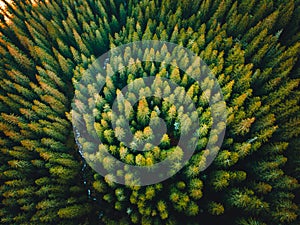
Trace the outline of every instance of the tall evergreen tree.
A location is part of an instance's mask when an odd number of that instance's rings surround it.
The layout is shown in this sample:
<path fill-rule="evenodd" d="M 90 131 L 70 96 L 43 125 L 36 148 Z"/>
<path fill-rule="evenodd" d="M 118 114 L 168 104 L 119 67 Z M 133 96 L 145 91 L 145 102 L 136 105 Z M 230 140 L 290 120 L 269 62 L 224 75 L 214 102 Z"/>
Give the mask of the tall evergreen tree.
<path fill-rule="evenodd" d="M 202 1 L 186 0 L 177 2 L 168 0 L 158 1 L 81 0 L 25 1 L 2 1 L 6 10 L 0 10 L 0 112 L 0 222 L 5 224 L 183 224 L 211 223 L 216 224 L 286 224 L 297 225 L 299 220 L 299 135 L 299 12 L 299 2 L 284 0 Z M 213 164 L 205 171 L 206 157 L 212 149 L 205 148 L 211 133 L 215 142 L 224 124 L 218 124 L 218 129 L 212 129 L 212 113 L 206 98 L 219 98 L 208 89 L 213 85 L 211 79 L 204 80 L 203 89 L 178 68 L 186 66 L 191 62 L 179 52 L 173 62 L 177 67 L 154 62 L 133 62 L 133 66 L 113 74 L 114 63 L 121 67 L 123 63 L 118 59 L 105 64 L 106 71 L 112 76 L 106 82 L 95 111 L 95 125 L 91 121 L 91 115 L 85 114 L 83 118 L 87 130 L 95 129 L 103 144 L 99 146 L 99 152 L 91 152 L 94 146 L 87 141 L 83 144 L 89 151 L 84 155 L 85 159 L 103 161 L 105 169 L 112 170 L 114 166 L 109 157 L 103 158 L 100 150 L 105 150 L 125 163 L 141 166 L 150 166 L 171 156 L 174 162 L 170 171 L 178 169 L 183 154 L 182 149 L 176 146 L 181 133 L 189 135 L 189 143 L 196 143 L 196 151 L 183 169 L 166 181 L 144 187 L 137 186 L 124 186 L 113 183 L 109 176 L 101 177 L 87 165 L 73 135 L 70 113 L 74 87 L 92 62 L 109 49 L 133 41 L 153 39 L 173 42 L 190 49 L 204 60 L 220 84 L 227 107 L 227 130 L 223 144 Z M 122 96 L 128 99 L 117 107 L 126 115 L 116 119 L 117 126 L 113 130 L 111 109 L 114 98 L 120 98 L 120 90 L 127 84 L 131 92 Z M 155 97 L 142 97 L 151 91 L 138 79 L 147 76 L 156 76 Z M 171 57 L 164 48 L 157 52 L 152 49 L 142 52 L 136 51 L 138 56 L 155 57 L 167 60 Z M 180 106 L 174 104 L 175 100 L 185 103 L 184 90 L 198 109 L 196 114 L 184 113 L 184 103 Z M 127 121 L 133 138 L 129 146 L 122 141 L 129 131 L 125 129 Z M 159 78 L 169 79 L 182 87 L 172 92 L 170 86 Z M 124 176 L 125 182 L 133 182 L 134 174 L 118 171 L 118 176 Z M 200 130 L 190 134 L 196 119 L 200 125 Z M 162 132 L 162 119 L 165 123 L 166 132 Z M 165 96 L 168 101 L 156 97 Z M 196 71 L 200 74 L 206 71 Z"/>

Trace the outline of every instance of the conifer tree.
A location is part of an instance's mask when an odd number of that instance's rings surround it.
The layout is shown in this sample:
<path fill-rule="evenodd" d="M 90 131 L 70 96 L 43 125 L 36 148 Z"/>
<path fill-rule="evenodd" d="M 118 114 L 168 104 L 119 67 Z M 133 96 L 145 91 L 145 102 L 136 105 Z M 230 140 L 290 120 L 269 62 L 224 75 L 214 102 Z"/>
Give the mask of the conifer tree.
<path fill-rule="evenodd" d="M 0 223 L 11 224 L 193 224 L 205 223 L 222 224 L 287 224 L 296 225 L 299 220 L 299 134 L 299 23 L 299 2 L 286 0 L 202 1 L 186 0 L 177 2 L 168 0 L 158 1 L 129 1 L 79 0 L 71 1 L 54 0 L 50 1 L 3 1 L 6 10 L 0 10 L 0 109 L 0 198 L 1 202 Z M 95 128 L 103 144 L 98 146 L 125 163 L 141 166 L 150 166 L 170 156 L 175 160 L 171 170 L 178 168 L 182 155 L 182 149 L 176 145 L 180 132 L 191 136 L 189 143 L 196 143 L 196 151 L 184 168 L 166 181 L 144 187 L 120 185 L 112 182 L 109 176 L 101 177 L 87 165 L 85 159 L 102 161 L 108 170 L 114 167 L 109 158 L 105 158 L 98 152 L 91 152 L 94 146 L 87 141 L 84 146 L 90 150 L 83 156 L 72 132 L 70 113 L 74 87 L 90 64 L 99 56 L 111 48 L 134 41 L 151 40 L 171 41 L 188 48 L 203 59 L 221 86 L 228 113 L 225 139 L 212 165 L 205 172 L 206 157 L 212 149 L 205 148 L 211 132 L 215 141 L 224 124 L 218 124 L 218 129 L 212 129 L 212 113 L 206 97 L 217 98 L 209 89 L 213 84 L 210 79 L 205 80 L 203 90 L 179 68 L 190 64 L 187 58 L 179 52 L 173 62 L 179 67 L 153 62 L 135 62 L 133 66 L 113 74 L 112 69 L 115 62 L 121 69 L 122 63 L 119 58 L 104 65 L 112 79 L 107 79 L 95 111 L 95 125 L 91 121 L 91 116 L 86 114 L 82 117 L 88 131 Z M 117 119 L 115 130 L 111 125 L 113 115 L 111 111 L 113 99 L 120 98 L 120 90 L 131 82 L 132 86 L 124 104 L 118 104 L 118 109 L 126 115 Z M 169 101 L 143 96 L 152 91 L 137 78 L 156 76 L 155 96 L 166 96 Z M 183 108 L 173 103 L 176 99 L 181 102 L 187 101 L 183 91 L 191 98 L 197 109 L 197 114 L 184 113 Z M 167 61 L 170 57 L 165 47 L 159 53 L 151 49 L 136 54 L 150 58 L 155 56 Z M 159 78 L 168 78 L 182 88 L 174 91 Z M 134 174 L 117 171 L 128 183 L 134 179 Z M 128 147 L 122 142 L 128 131 L 134 137 Z M 190 134 L 196 119 L 200 125 L 200 130 Z M 162 132 L 161 120 L 165 120 L 166 132 Z M 124 128 L 128 122 L 131 131 Z M 83 97 L 89 92 L 84 93 L 77 93 Z"/>

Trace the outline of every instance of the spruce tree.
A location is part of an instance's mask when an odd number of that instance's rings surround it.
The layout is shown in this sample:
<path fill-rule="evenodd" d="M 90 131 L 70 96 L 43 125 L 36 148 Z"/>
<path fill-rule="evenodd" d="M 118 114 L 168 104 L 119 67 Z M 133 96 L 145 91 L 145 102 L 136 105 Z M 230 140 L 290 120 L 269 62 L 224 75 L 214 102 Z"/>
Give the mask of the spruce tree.
<path fill-rule="evenodd" d="M 6 10 L 0 10 L 0 74 L 1 78 L 0 99 L 0 198 L 1 202 L 0 221 L 4 224 L 200 224 L 298 224 L 299 218 L 299 134 L 299 1 L 249 1 L 169 1 L 145 1 L 61 0 L 33 2 L 7 1 L 2 2 Z M 94 60 L 111 48 L 134 41 L 155 39 L 175 43 L 190 49 L 204 60 L 221 86 L 228 113 L 225 138 L 221 148 L 211 166 L 202 172 L 206 164 L 206 157 L 212 149 L 205 149 L 211 132 L 215 141 L 224 124 L 219 124 L 217 129 L 212 129 L 212 112 L 206 98 L 216 98 L 208 88 L 203 90 L 179 68 L 190 63 L 179 51 L 171 66 L 161 63 L 139 62 L 114 74 L 112 69 L 115 62 L 107 62 L 105 66 L 112 79 L 106 80 L 103 90 L 99 95 L 93 123 L 90 115 L 84 114 L 83 119 L 87 130 L 97 129 L 97 137 L 104 143 L 96 148 L 99 152 L 92 152 L 95 146 L 86 140 L 84 147 L 88 151 L 83 155 L 72 130 L 71 105 L 76 85 Z M 149 166 L 162 161 L 170 155 L 174 161 L 171 172 L 179 167 L 183 156 L 183 150 L 176 146 L 180 132 L 190 136 L 189 143 L 196 143 L 196 151 L 188 162 L 178 173 L 163 182 L 146 186 L 132 185 L 121 185 L 112 182 L 109 176 L 102 177 L 86 164 L 86 160 L 102 160 L 107 171 L 113 169 L 111 158 L 102 156 L 101 150 L 105 150 L 118 159 L 130 165 Z M 121 97 L 120 90 L 127 85 L 132 86 L 124 104 L 118 104 L 119 111 L 125 112 L 125 116 L 117 118 L 115 130 L 111 125 L 115 116 L 111 112 L 113 100 Z M 171 102 L 178 98 L 181 103 L 187 101 L 183 89 L 196 105 L 197 114 L 183 113 L 181 108 Z M 155 96 L 166 96 L 169 101 L 143 96 L 150 92 L 139 78 L 155 76 Z M 159 53 L 151 49 L 136 54 L 147 58 L 155 56 L 168 60 L 170 56 L 163 47 Z M 167 78 L 181 87 L 174 91 L 160 78 Z M 118 171 L 129 184 L 135 178 L 134 174 Z M 125 146 L 122 140 L 131 131 L 133 139 L 129 146 Z M 194 134 L 190 134 L 196 119 L 201 128 Z M 161 120 L 165 120 L 166 134 L 161 132 Z M 205 79 L 203 86 L 210 87 L 212 80 Z M 83 97 L 91 90 L 86 89 L 77 94 Z M 116 59 L 117 64 L 121 69 L 123 61 Z M 150 144 L 153 140 L 157 141 L 157 146 Z M 129 131 L 125 129 L 128 121 Z M 124 56 L 129 61 L 134 60 Z"/>

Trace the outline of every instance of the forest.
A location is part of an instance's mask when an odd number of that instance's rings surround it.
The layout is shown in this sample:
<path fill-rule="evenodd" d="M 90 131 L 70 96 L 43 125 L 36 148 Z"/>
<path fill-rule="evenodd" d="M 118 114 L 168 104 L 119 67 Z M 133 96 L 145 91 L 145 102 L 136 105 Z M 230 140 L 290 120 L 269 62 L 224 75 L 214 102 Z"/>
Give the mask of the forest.
<path fill-rule="evenodd" d="M 300 0 L 51 0 L 0 0 L 0 224 L 11 225 L 173 225 L 300 225 L 300 59 Z M 169 159 L 173 160 L 165 174 L 155 171 L 158 182 L 150 182 L 147 177 L 138 176 L 129 168 L 149 168 Z M 149 44 L 147 48 L 125 48 L 123 52 L 105 59 L 100 66 L 94 63 L 108 52 L 123 46 L 141 42 Z M 89 73 L 94 67 L 108 75 L 105 79 Z M 185 157 L 185 146 L 195 149 L 189 158 Z M 100 80 L 103 88 L 99 90 L 90 84 Z M 193 61 L 183 49 L 194 54 L 199 61 Z M 147 78 L 153 78 L 153 84 L 148 87 Z M 179 46 L 170 54 L 172 45 Z M 99 164 L 105 176 L 96 168 Z M 223 108 L 215 102 L 224 102 Z M 202 79 L 207 70 L 210 75 Z M 91 134 L 90 139 L 82 135 Z M 90 101 L 95 96 L 95 103 Z M 189 76 L 192 70 L 194 77 Z"/>

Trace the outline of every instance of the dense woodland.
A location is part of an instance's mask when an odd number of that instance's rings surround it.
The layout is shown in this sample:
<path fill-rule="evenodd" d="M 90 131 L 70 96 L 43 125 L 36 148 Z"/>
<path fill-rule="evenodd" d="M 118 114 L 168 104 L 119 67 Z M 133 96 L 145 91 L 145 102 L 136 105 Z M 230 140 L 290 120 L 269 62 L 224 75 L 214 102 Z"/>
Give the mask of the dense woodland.
<path fill-rule="evenodd" d="M 300 129 L 299 100 L 300 64 L 299 60 L 300 44 L 300 0 L 162 0 L 125 1 L 115 0 L 73 0 L 11 1 L 3 0 L 6 9 L 0 13 L 0 147 L 0 224 L 18 224 L 70 224 L 147 225 L 204 224 L 271 225 L 300 224 L 300 194 L 299 189 L 300 169 Z M 127 118 L 130 122 L 130 128 L 137 145 L 158 133 L 149 128 L 149 120 L 159 116 L 166 121 L 168 131 L 157 146 L 144 146 L 147 151 L 137 154 L 124 146 L 116 139 L 125 135 L 121 126 L 114 130 L 110 126 L 112 101 L 121 95 L 119 90 L 124 86 L 141 77 L 152 76 L 170 79 L 184 89 L 196 105 L 200 123 L 199 136 L 195 153 L 186 166 L 175 175 L 163 182 L 146 186 L 116 184 L 98 174 L 85 162 L 76 143 L 71 120 L 71 105 L 74 94 L 74 86 L 83 76 L 84 72 L 95 59 L 112 48 L 138 40 L 159 40 L 172 42 L 190 49 L 208 65 L 221 87 L 228 112 L 224 142 L 213 164 L 201 172 L 208 149 L 205 149 L 211 129 L 211 112 L 204 96 L 210 93 L 203 90 L 182 71 L 175 67 L 158 63 L 136 62 L 135 66 L 116 73 L 105 83 L 97 109 L 94 126 L 103 144 L 99 147 L 105 148 L 116 158 L 132 165 L 151 165 L 162 160 L 170 153 L 180 158 L 180 151 L 174 147 L 181 129 L 187 131 L 194 118 L 186 117 L 187 124 L 181 124 L 178 130 L 178 109 L 160 99 L 144 98 L 135 105 Z M 168 87 L 162 83 L 156 88 L 163 93 L 168 93 Z M 185 64 L 184 58 L 179 54 L 177 64 Z M 106 160 L 95 154 L 88 154 L 96 160 Z M 184 98 L 178 91 L 175 98 Z M 113 165 L 107 160 L 107 169 Z M 152 54 L 151 49 L 143 54 Z M 109 62 L 105 69 L 112 67 Z"/>

